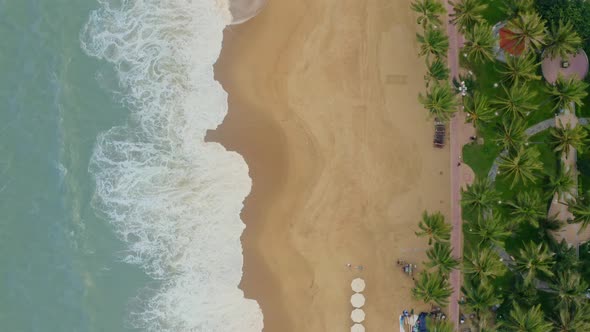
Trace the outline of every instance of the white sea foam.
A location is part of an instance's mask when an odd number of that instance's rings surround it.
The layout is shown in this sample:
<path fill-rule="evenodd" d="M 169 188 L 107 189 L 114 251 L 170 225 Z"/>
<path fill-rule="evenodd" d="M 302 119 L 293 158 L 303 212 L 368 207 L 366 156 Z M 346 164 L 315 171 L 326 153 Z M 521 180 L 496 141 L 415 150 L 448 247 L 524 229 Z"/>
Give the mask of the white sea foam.
<path fill-rule="evenodd" d="M 206 131 L 219 125 L 227 113 L 227 95 L 214 79 L 212 67 L 220 53 L 223 29 L 231 20 L 227 4 L 219 0 L 99 0 L 100 8 L 92 13 L 81 34 L 81 45 L 87 54 L 111 62 L 116 69 L 124 104 L 132 110 L 127 125 L 115 127 L 99 136 L 89 169 L 96 179 L 95 207 L 109 219 L 130 248 L 126 261 L 142 265 L 152 277 L 160 281 L 161 287 L 145 301 L 141 311 L 130 314 L 136 327 L 149 331 L 232 331 L 248 332 L 262 330 L 262 314 L 256 301 L 247 300 L 237 286 L 241 280 L 243 259 L 240 238 L 244 226 L 239 216 L 244 199 L 251 187 L 247 166 L 241 156 L 227 151 L 220 144 L 204 142 Z"/>

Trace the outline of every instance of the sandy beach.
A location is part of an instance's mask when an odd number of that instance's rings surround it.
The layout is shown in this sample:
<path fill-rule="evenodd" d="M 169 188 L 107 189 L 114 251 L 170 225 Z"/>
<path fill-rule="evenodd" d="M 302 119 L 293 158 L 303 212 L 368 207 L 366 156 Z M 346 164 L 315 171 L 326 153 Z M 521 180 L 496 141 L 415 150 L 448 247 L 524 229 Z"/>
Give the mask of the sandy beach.
<path fill-rule="evenodd" d="M 240 286 L 248 297 L 258 301 L 264 314 L 265 331 L 347 331 L 351 325 L 350 281 L 359 275 L 367 281 L 365 325 L 369 331 L 398 331 L 397 317 L 403 309 L 428 309 L 425 305 L 411 299 L 412 280 L 395 264 L 400 259 L 422 264 L 427 241 L 417 239 L 414 233 L 422 212 L 440 210 L 448 217 L 450 208 L 449 151 L 432 147 L 433 124 L 417 101 L 417 94 L 424 90 L 424 60 L 417 57 L 415 16 L 409 9 L 410 0 L 322 0 L 288 1 L 270 0 L 265 9 L 255 18 L 243 24 L 226 28 L 222 54 L 216 66 L 216 76 L 228 93 L 230 111 L 223 124 L 207 138 L 243 155 L 249 166 L 253 184 L 241 217 L 248 226 L 242 237 L 244 252 L 244 276 Z M 353 267 L 363 265 L 362 272 Z"/>

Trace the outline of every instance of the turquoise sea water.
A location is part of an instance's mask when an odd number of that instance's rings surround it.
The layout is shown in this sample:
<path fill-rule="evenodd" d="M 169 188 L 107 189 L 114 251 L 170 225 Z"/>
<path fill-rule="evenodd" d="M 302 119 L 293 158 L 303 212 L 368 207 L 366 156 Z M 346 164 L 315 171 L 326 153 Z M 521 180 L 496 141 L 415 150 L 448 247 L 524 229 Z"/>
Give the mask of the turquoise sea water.
<path fill-rule="evenodd" d="M 205 131 L 219 124 L 226 112 L 226 95 L 213 79 L 211 66 L 218 55 L 225 18 L 217 0 L 184 1 L 0 0 L 0 102 L 0 330 L 13 332 L 126 331 L 232 331 L 260 331 L 261 315 L 256 302 L 245 300 L 237 286 L 241 277 L 242 257 L 239 239 L 243 226 L 238 215 L 250 185 L 245 164 L 239 156 L 225 152 L 221 146 L 202 142 Z"/>

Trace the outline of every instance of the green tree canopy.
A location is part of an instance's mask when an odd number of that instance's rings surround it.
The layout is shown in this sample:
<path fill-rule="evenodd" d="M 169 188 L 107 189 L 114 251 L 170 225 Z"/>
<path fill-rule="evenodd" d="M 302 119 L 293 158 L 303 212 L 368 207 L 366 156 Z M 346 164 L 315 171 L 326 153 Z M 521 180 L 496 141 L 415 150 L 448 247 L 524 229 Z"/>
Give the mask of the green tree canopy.
<path fill-rule="evenodd" d="M 420 45 L 419 55 L 428 57 L 432 55 L 439 58 L 443 58 L 445 57 L 449 47 L 449 41 L 447 35 L 439 29 L 430 28 L 426 28 L 423 34 L 416 33 L 417 39 Z"/>
<path fill-rule="evenodd" d="M 535 227 L 539 227 L 539 220 L 547 214 L 546 205 L 538 191 L 519 191 L 514 200 L 506 202 L 514 222 L 519 223 L 523 223 L 532 225 Z"/>
<path fill-rule="evenodd" d="M 578 272 L 569 270 L 571 271 L 558 271 L 550 287 L 555 293 L 552 294 L 556 299 L 558 306 L 566 308 L 570 307 L 574 305 L 579 306 L 586 301 L 585 295 L 588 285 L 582 278 Z"/>
<path fill-rule="evenodd" d="M 525 132 L 526 126 L 523 121 L 518 119 L 514 121 L 510 121 L 508 118 L 504 117 L 501 122 L 498 123 L 496 127 L 496 136 L 493 141 L 502 148 L 510 152 L 518 150 L 527 140 L 527 136 Z"/>
<path fill-rule="evenodd" d="M 425 76 L 426 84 L 427 88 L 431 82 L 437 83 L 440 81 L 446 81 L 449 77 L 449 69 L 445 61 L 440 58 L 435 58 L 434 61 L 427 61 L 427 73 Z"/>
<path fill-rule="evenodd" d="M 457 25 L 460 31 L 464 32 L 470 29 L 476 25 L 484 21 L 483 16 L 483 12 L 487 9 L 488 5 L 480 0 L 460 0 L 456 1 L 448 1 L 453 6 L 454 12 L 450 16 L 452 17 L 451 22 Z"/>
<path fill-rule="evenodd" d="M 573 112 L 576 106 L 580 108 L 583 104 L 583 100 L 587 95 L 588 84 L 580 80 L 574 75 L 568 78 L 565 78 L 561 75 L 559 75 L 555 83 L 547 85 L 547 90 L 551 100 L 554 104 L 553 110 L 559 110 L 566 109 Z"/>
<path fill-rule="evenodd" d="M 471 96 L 466 96 L 464 99 L 465 112 L 467 113 L 467 121 L 473 124 L 474 128 L 480 129 L 483 124 L 489 123 L 495 119 L 495 110 L 491 107 L 488 99 L 485 95 L 480 93 L 479 91 L 475 91 L 475 93 Z"/>
<path fill-rule="evenodd" d="M 482 63 L 486 61 L 494 61 L 494 47 L 496 43 L 496 38 L 493 36 L 492 29 L 487 23 L 479 23 L 466 31 L 465 36 L 466 38 L 463 50 L 466 53 L 469 60 L 476 63 Z"/>
<path fill-rule="evenodd" d="M 450 86 L 448 82 L 441 82 L 431 86 L 425 95 L 419 94 L 419 100 L 430 114 L 442 121 L 448 121 L 453 113 L 457 111 L 458 102 L 455 93 Z"/>
<path fill-rule="evenodd" d="M 430 304 L 434 303 L 440 306 L 446 306 L 449 302 L 448 298 L 449 298 L 453 291 L 447 279 L 445 278 L 438 272 L 431 273 L 423 270 L 420 274 L 415 283 L 415 286 L 412 290 L 412 294 L 414 298 Z"/>
<path fill-rule="evenodd" d="M 577 53 L 582 44 L 582 40 L 575 30 L 573 25 L 570 20 L 564 22 L 560 20 L 557 24 L 552 24 L 546 39 L 547 46 L 545 48 L 545 56 L 552 58 L 561 57 L 564 59 L 568 59 L 569 55 Z"/>
<path fill-rule="evenodd" d="M 546 321 L 540 304 L 528 309 L 515 304 L 510 312 L 509 316 L 502 326 L 508 329 L 508 331 L 515 332 L 546 332 L 551 331 L 552 325 Z"/>
<path fill-rule="evenodd" d="M 506 27 L 513 33 L 512 36 L 515 45 L 523 45 L 525 51 L 536 50 L 540 50 L 545 43 L 546 29 L 545 25 L 546 23 L 537 13 L 533 11 L 521 13 L 508 22 Z"/>
<path fill-rule="evenodd" d="M 538 108 L 538 106 L 534 101 L 537 95 L 535 91 L 529 89 L 527 85 L 518 85 L 514 84 L 509 89 L 503 85 L 504 95 L 498 96 L 494 101 L 499 110 L 510 116 L 512 120 L 521 119 L 525 119 L 530 113 Z"/>
<path fill-rule="evenodd" d="M 440 15 L 445 14 L 445 10 L 443 5 L 440 1 L 436 0 L 414 0 L 411 4 L 411 9 L 418 14 L 417 23 L 424 27 L 435 28 L 439 27 L 443 24 L 440 19 Z"/>
<path fill-rule="evenodd" d="M 484 283 L 479 283 L 475 285 L 471 282 L 465 282 L 461 290 L 465 296 L 466 300 L 464 305 L 468 312 L 473 312 L 476 316 L 479 328 L 488 326 L 488 321 L 491 316 L 491 307 L 502 302 L 497 291 L 490 284 Z"/>
<path fill-rule="evenodd" d="M 510 56 L 506 57 L 506 61 L 503 65 L 503 69 L 499 71 L 503 77 L 503 81 L 513 85 L 519 85 L 529 81 L 541 80 L 541 76 L 536 74 L 540 62 L 537 62 L 537 59 L 533 52 L 528 52 L 519 56 Z"/>
<path fill-rule="evenodd" d="M 535 278 L 536 278 L 541 274 L 548 276 L 553 276 L 553 272 L 551 271 L 551 267 L 554 263 L 553 258 L 553 253 L 549 252 L 547 246 L 543 243 L 537 244 L 531 241 L 532 242 L 525 243 L 523 247 L 519 250 L 519 254 L 516 259 L 514 268 L 523 275 L 526 284 L 531 284 Z"/>
<path fill-rule="evenodd" d="M 429 246 L 433 240 L 437 242 L 442 242 L 449 241 L 451 229 L 451 225 L 445 222 L 444 216 L 439 212 L 428 214 L 425 210 L 422 215 L 422 219 L 418 225 L 421 231 L 414 233 L 420 237 L 427 237 Z"/>
<path fill-rule="evenodd" d="M 483 284 L 487 283 L 499 276 L 505 274 L 506 268 L 499 256 L 492 248 L 486 247 L 473 249 L 468 253 L 467 253 L 463 259 L 463 272 L 468 275 L 470 279 L 478 281 Z"/>
<path fill-rule="evenodd" d="M 448 242 L 435 242 L 433 246 L 428 249 L 426 253 L 429 260 L 425 265 L 429 268 L 437 268 L 439 272 L 443 275 L 447 275 L 454 269 L 458 267 L 459 263 L 456 259 L 452 257 L 452 248 Z"/>
<path fill-rule="evenodd" d="M 550 144 L 554 147 L 554 151 L 561 153 L 567 158 L 572 148 L 579 151 L 583 151 L 588 141 L 587 137 L 588 133 L 587 129 L 579 125 L 573 127 L 570 123 L 563 124 L 560 119 L 559 126 L 550 128 L 551 139 Z"/>
<path fill-rule="evenodd" d="M 493 246 L 504 247 L 504 241 L 511 233 L 507 230 L 506 223 L 498 213 L 488 213 L 483 217 L 479 217 L 474 221 L 472 220 L 467 224 L 469 232 L 477 237 L 479 248 L 488 248 Z"/>
<path fill-rule="evenodd" d="M 490 212 L 497 203 L 500 197 L 499 193 L 495 189 L 491 181 L 486 177 L 476 177 L 474 181 L 471 185 L 468 185 L 466 190 L 462 190 L 462 205 L 468 210 L 476 212 L 478 216 L 483 216 L 485 212 Z"/>
<path fill-rule="evenodd" d="M 526 185 L 529 183 L 535 183 L 537 179 L 537 173 L 543 169 L 543 165 L 539 158 L 540 158 L 540 151 L 534 147 L 525 148 L 523 145 L 517 150 L 513 151 L 502 157 L 499 163 L 499 168 L 503 177 L 512 178 L 511 187 L 512 188 L 519 183 Z"/>

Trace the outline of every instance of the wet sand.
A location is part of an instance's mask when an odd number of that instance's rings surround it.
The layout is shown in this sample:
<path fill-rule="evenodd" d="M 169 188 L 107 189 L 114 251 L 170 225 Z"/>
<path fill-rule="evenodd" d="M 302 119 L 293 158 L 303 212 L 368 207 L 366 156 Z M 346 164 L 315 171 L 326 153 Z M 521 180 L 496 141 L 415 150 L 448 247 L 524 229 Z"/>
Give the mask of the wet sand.
<path fill-rule="evenodd" d="M 287 1 L 271 0 L 258 17 L 241 25 L 228 27 L 225 33 L 224 48 L 215 69 L 217 78 L 228 92 L 230 111 L 223 124 L 209 135 L 210 140 L 221 142 L 226 148 L 241 153 L 249 166 L 253 184 L 252 192 L 246 199 L 242 217 L 247 226 L 242 238 L 244 250 L 244 276 L 240 286 L 248 297 L 259 301 L 264 314 L 265 331 L 347 331 L 351 325 L 350 282 L 356 276 L 362 276 L 367 282 L 364 326 L 370 331 L 398 330 L 397 316 L 404 309 L 427 309 L 426 305 L 410 300 L 411 278 L 403 274 L 395 262 L 399 258 L 421 264 L 427 243 L 414 235 L 422 210 L 440 210 L 449 216 L 449 150 L 432 148 L 433 124 L 417 101 L 417 94 L 424 89 L 424 61 L 417 56 L 415 16 L 409 10 L 409 0 L 392 2 L 383 0 L 329 0 Z M 364 266 L 362 271 L 347 268 L 346 263 Z"/>

